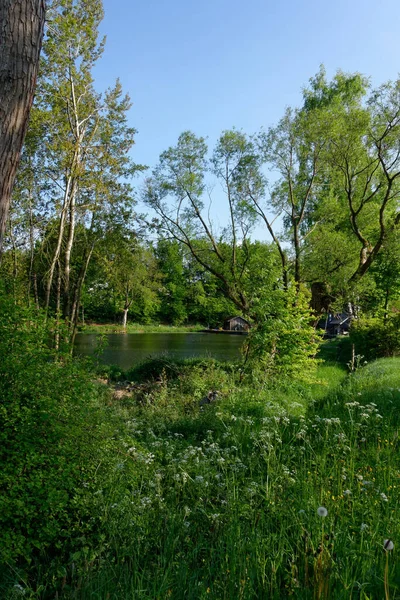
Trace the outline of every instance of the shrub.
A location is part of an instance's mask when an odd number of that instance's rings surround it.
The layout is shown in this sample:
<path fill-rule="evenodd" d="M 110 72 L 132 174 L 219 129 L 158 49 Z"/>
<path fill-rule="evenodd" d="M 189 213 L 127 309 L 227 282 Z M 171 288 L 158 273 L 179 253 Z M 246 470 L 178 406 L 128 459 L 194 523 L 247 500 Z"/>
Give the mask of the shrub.
<path fill-rule="evenodd" d="M 266 294 L 260 299 L 255 308 L 257 323 L 250 333 L 245 345 L 245 349 L 248 365 L 253 372 L 269 379 L 279 377 L 289 377 L 293 379 L 309 381 L 317 365 L 315 357 L 319 346 L 319 334 L 312 325 L 312 317 L 307 300 L 301 292 L 297 297 L 293 288 L 286 292 L 276 290 Z"/>
<path fill-rule="evenodd" d="M 363 318 L 353 322 L 350 334 L 350 340 L 355 346 L 357 354 L 361 354 L 368 360 L 381 357 L 390 357 L 400 354 L 400 313 L 387 318 L 386 320 L 378 318 Z"/>
<path fill-rule="evenodd" d="M 42 574 L 47 560 L 49 564 L 67 564 L 73 554 L 77 566 L 79 557 L 86 560 L 95 546 L 98 553 L 102 546 L 98 525 L 102 517 L 96 507 L 97 497 L 93 492 L 98 488 L 111 487 L 115 464 L 122 459 L 118 455 L 120 442 L 114 439 L 116 420 L 104 402 L 105 388 L 96 383 L 87 366 L 65 354 L 57 353 L 49 347 L 51 325 L 46 324 L 43 316 L 29 309 L 18 307 L 0 294 L 0 507 L 0 564 L 7 564 L 14 571 L 19 567 L 32 572 L 40 562 Z"/>

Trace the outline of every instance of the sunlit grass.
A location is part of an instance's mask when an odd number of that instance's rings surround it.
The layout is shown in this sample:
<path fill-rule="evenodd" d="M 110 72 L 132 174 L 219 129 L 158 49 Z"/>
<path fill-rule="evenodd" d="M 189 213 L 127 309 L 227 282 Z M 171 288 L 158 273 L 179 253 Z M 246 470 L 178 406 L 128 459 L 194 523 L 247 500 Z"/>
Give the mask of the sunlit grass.
<path fill-rule="evenodd" d="M 398 457 L 398 408 L 400 401 L 400 359 L 385 359 L 367 366 L 343 381 L 346 372 L 336 365 L 320 366 L 319 377 L 326 382 L 308 390 L 295 385 L 266 390 L 234 389 L 224 394 L 217 403 L 200 409 L 197 400 L 185 401 L 185 387 L 179 379 L 170 385 L 165 381 L 159 397 L 151 399 L 147 407 L 121 409 L 129 420 L 133 444 L 140 442 L 140 449 L 127 449 L 127 454 L 143 466 L 142 478 L 132 489 L 130 501 L 116 489 L 103 497 L 114 541 L 109 557 L 97 572 L 90 572 L 76 598 L 215 598 L 359 598 L 364 600 L 399 597 L 400 567 L 395 557 L 400 533 L 399 510 L 400 468 Z M 394 549 L 388 554 L 382 546 L 387 538 L 394 542 Z M 322 518 L 316 513 L 320 506 L 327 508 L 327 516 Z M 221 385 L 229 385 L 229 379 L 221 375 Z M 198 386 L 202 376 L 195 372 Z M 214 371 L 213 381 L 216 385 L 218 376 Z"/>
<path fill-rule="evenodd" d="M 151 324 L 129 323 L 125 331 L 121 324 L 107 323 L 109 324 L 87 324 L 79 327 L 79 331 L 82 333 L 95 333 L 102 334 L 125 333 L 133 334 L 146 333 L 184 333 L 197 332 L 205 329 L 204 325 L 196 324 L 175 326 L 173 325 Z"/>

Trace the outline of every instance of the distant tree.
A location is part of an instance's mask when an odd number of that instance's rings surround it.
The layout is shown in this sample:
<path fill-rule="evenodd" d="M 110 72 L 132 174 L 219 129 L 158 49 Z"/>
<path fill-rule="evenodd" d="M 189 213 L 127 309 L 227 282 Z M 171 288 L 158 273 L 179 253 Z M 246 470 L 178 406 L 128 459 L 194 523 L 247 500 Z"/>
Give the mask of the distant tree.
<path fill-rule="evenodd" d="M 244 283 L 248 275 L 248 266 L 250 258 L 250 234 L 257 217 L 254 210 L 249 208 L 248 195 L 254 178 L 258 176 L 258 165 L 254 158 L 254 146 L 244 135 L 235 131 L 225 132 L 220 137 L 211 160 L 207 158 L 208 149 L 204 139 L 196 137 L 193 133 L 187 131 L 181 134 L 175 147 L 170 148 L 161 154 L 160 162 L 147 182 L 144 200 L 156 212 L 157 218 L 153 221 L 162 234 L 175 240 L 188 250 L 201 267 L 218 279 L 221 289 L 227 298 L 242 312 L 246 314 L 250 309 L 250 301 L 246 296 Z M 222 230 L 217 230 L 209 217 L 209 208 L 212 202 L 210 190 L 205 177 L 212 174 L 217 177 L 225 192 L 230 223 Z"/>
<path fill-rule="evenodd" d="M 162 275 L 160 294 L 161 301 L 159 311 L 159 316 L 161 320 L 176 325 L 178 325 L 186 321 L 188 316 L 185 304 L 188 286 L 183 259 L 182 245 L 174 240 L 168 240 L 162 237 L 158 242 L 155 251 L 160 271 Z"/>
<path fill-rule="evenodd" d="M 35 91 L 39 60 L 44 28 L 46 4 L 44 0 L 1 0 L 0 5 L 0 261 L 3 248 L 4 237 L 14 181 L 22 147 L 27 129 L 29 116 Z"/>

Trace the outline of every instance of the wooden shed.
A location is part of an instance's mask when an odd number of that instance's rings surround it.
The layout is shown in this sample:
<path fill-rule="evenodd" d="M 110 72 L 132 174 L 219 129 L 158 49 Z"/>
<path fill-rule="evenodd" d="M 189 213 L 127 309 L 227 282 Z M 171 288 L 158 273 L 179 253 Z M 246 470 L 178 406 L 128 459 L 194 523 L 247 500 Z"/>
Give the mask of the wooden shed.
<path fill-rule="evenodd" d="M 230 331 L 247 332 L 250 328 L 250 324 L 247 320 L 240 316 L 236 316 L 225 320 L 223 330 Z"/>

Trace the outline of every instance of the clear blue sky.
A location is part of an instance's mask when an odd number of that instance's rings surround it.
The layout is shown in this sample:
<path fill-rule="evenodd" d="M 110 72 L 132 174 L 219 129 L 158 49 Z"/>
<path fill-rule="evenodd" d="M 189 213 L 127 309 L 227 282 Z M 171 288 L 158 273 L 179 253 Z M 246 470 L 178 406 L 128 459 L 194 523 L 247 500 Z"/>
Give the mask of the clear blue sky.
<path fill-rule="evenodd" d="M 120 78 L 124 89 L 132 97 L 131 123 L 138 131 L 133 156 L 137 162 L 154 167 L 160 153 L 175 142 L 182 130 L 189 129 L 208 138 L 211 148 L 222 130 L 234 127 L 250 133 L 278 122 L 286 105 L 299 105 L 302 88 L 323 62 L 330 78 L 339 68 L 347 72 L 358 71 L 370 77 L 374 86 L 396 77 L 400 69 L 400 0 L 394 0 L 283 0 L 151 0 L 135 2 L 131 0 L 104 0 L 105 18 L 100 29 L 107 37 L 106 49 L 95 70 L 96 87 L 100 90 L 112 84 L 116 77 Z"/>

